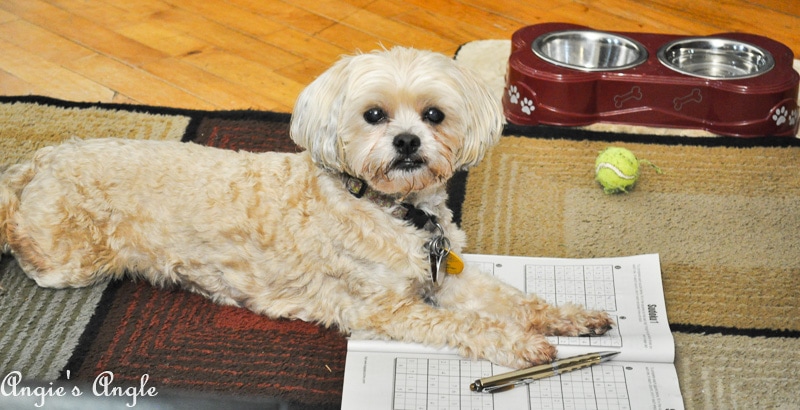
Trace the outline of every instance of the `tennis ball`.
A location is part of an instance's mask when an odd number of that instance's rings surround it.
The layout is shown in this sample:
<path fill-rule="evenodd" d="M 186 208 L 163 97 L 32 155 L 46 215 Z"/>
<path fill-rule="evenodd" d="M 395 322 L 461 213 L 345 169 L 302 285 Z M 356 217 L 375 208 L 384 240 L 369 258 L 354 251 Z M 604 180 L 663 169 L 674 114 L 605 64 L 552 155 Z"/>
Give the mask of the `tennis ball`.
<path fill-rule="evenodd" d="M 633 187 L 639 175 L 639 162 L 633 153 L 627 149 L 618 147 L 609 147 L 600 153 L 597 158 L 595 164 L 595 178 L 602 186 L 606 194 L 612 194 L 626 192 Z"/>

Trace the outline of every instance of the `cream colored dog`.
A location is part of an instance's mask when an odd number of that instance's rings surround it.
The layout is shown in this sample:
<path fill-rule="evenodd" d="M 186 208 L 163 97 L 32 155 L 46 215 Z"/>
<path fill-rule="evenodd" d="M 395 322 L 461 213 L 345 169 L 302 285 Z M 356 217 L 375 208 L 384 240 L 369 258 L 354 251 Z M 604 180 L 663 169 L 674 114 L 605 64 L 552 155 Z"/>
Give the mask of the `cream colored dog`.
<path fill-rule="evenodd" d="M 477 165 L 487 149 L 498 141 L 502 127 L 502 111 L 485 86 L 454 61 L 438 54 L 403 48 L 343 58 L 300 94 L 291 123 L 291 137 L 306 150 L 298 154 L 233 152 L 186 143 L 109 139 L 73 141 L 38 151 L 31 162 L 11 167 L 0 177 L 0 247 L 14 256 L 27 275 L 46 288 L 82 287 L 129 273 L 158 285 L 178 284 L 223 304 L 241 306 L 270 317 L 300 319 L 369 337 L 454 347 L 466 358 L 484 358 L 505 366 L 520 367 L 552 360 L 556 351 L 543 335 L 601 334 L 612 326 L 608 315 L 574 306 L 554 308 L 533 295 L 528 296 L 469 266 L 459 276 L 444 273 L 447 249 L 458 254 L 465 242 L 465 234 L 451 221 L 452 213 L 445 205 L 447 180 L 458 170 Z"/>

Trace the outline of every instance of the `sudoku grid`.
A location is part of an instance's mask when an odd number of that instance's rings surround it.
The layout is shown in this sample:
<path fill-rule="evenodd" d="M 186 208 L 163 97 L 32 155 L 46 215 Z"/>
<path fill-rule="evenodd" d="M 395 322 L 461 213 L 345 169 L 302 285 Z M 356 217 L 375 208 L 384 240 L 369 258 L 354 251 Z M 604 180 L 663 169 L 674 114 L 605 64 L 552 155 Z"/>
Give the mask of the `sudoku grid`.
<path fill-rule="evenodd" d="M 526 292 L 535 294 L 544 299 L 549 303 L 556 306 L 568 303 L 573 303 L 594 310 L 603 310 L 611 312 L 617 311 L 613 269 L 613 265 L 525 265 Z"/>
<path fill-rule="evenodd" d="M 393 409 L 400 410 L 465 409 L 484 410 L 490 410 L 494 408 L 491 394 L 477 394 L 469 390 L 469 384 L 480 378 L 492 376 L 492 366 L 490 362 L 449 359 L 397 358 L 395 364 L 395 383 Z"/>

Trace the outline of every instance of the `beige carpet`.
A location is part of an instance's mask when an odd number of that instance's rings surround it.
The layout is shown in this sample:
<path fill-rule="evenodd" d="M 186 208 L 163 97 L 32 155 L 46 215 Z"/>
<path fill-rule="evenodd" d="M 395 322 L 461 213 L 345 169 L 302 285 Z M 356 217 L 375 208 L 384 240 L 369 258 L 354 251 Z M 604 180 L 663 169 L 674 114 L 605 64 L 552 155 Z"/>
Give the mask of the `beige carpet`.
<path fill-rule="evenodd" d="M 676 362 L 686 409 L 800 409 L 800 262 L 800 148 L 795 140 L 786 147 L 761 147 L 733 139 L 693 138 L 710 134 L 689 130 L 669 130 L 600 124 L 583 129 L 629 133 L 621 142 L 606 134 L 600 137 L 606 141 L 546 138 L 506 137 L 469 176 L 462 223 L 471 242 L 469 252 L 582 258 L 654 253 L 661 255 L 666 302 L 676 341 Z M 624 146 L 664 170 L 662 175 L 645 165 L 640 179 L 631 193 L 609 197 L 593 180 L 594 160 L 599 151 L 610 145 Z M 504 66 L 496 63 L 510 43 L 498 40 L 465 45 L 456 58 L 477 69 L 502 93 Z M 643 134 L 641 142 L 629 134 Z M 657 137 L 653 135 L 673 135 L 681 137 Z"/>
<path fill-rule="evenodd" d="M 86 138 L 109 137 L 140 139 L 178 140 L 182 137 L 190 119 L 184 116 L 168 115 L 160 115 L 103 109 L 92 107 L 60 107 L 23 102 L 0 105 L 0 169 L 23 160 L 38 148 L 56 143 L 72 137 Z"/>

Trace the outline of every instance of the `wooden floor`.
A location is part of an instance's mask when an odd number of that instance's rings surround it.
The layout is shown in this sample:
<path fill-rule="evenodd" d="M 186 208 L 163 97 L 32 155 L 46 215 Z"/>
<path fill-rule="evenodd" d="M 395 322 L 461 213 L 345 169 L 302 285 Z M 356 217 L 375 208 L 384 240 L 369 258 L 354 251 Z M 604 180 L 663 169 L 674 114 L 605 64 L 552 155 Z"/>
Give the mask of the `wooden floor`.
<path fill-rule="evenodd" d="M 782 42 L 800 56 L 800 7 L 796 0 L 338 0 L 0 0 L 0 95 L 42 95 L 69 100 L 131 103 L 201 109 L 262 109 L 289 112 L 299 91 L 341 55 L 395 45 L 414 46 L 453 55 L 461 44 L 478 39 L 509 39 L 515 30 L 527 25 L 545 22 L 571 22 L 602 30 L 700 35 L 736 31 L 760 34 Z"/>

